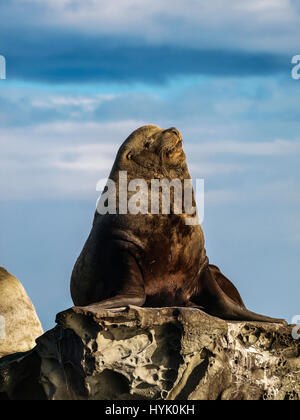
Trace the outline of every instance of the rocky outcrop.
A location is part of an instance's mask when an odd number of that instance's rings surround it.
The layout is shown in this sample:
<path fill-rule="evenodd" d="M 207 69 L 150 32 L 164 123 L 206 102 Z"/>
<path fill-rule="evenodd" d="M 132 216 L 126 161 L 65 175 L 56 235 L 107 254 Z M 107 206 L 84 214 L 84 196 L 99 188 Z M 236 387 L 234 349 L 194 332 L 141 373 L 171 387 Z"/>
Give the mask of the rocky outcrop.
<path fill-rule="evenodd" d="M 57 315 L 57 327 L 38 338 L 36 349 L 28 354 L 11 356 L 0 361 L 0 397 L 12 399 L 26 398 L 30 386 L 36 399 L 60 400 L 65 399 L 78 400 L 132 400 L 136 399 L 195 400 L 279 400 L 300 398 L 300 340 L 293 340 L 291 326 L 253 322 L 228 322 L 208 315 L 196 309 L 188 308 L 143 308 L 131 307 L 126 310 L 110 311 L 91 306 L 86 308 L 73 308 Z"/>
<path fill-rule="evenodd" d="M 25 352 L 35 347 L 35 342 L 36 338 L 43 334 L 43 330 L 33 305 L 24 288 L 19 280 L 8 272 L 2 267 L 0 267 L 0 357 L 17 352 Z"/>

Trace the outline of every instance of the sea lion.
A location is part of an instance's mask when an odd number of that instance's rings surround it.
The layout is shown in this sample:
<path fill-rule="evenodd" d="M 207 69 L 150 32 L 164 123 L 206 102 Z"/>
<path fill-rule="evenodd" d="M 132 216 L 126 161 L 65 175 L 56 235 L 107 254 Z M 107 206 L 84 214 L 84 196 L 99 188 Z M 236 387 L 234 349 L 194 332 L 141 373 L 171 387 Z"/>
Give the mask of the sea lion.
<path fill-rule="evenodd" d="M 176 214 L 174 210 L 175 198 L 173 204 L 171 214 L 122 214 L 120 206 L 120 174 L 127 172 L 128 185 L 132 179 L 143 179 L 150 185 L 152 179 L 184 180 L 191 179 L 186 162 L 186 157 L 182 147 L 182 135 L 174 126 L 165 130 L 153 125 L 147 125 L 136 130 L 127 138 L 118 151 L 109 179 L 115 182 L 117 198 L 116 214 L 95 214 L 92 230 L 74 267 L 71 279 L 71 295 L 76 306 L 84 306 L 95 304 L 99 307 L 109 309 L 131 305 L 142 306 L 185 306 L 196 307 L 214 316 L 229 320 L 279 322 L 284 321 L 251 312 L 245 306 L 236 288 L 221 272 L 216 266 L 209 264 L 204 245 L 204 235 L 200 224 L 186 224 L 187 213 Z M 128 193 L 128 201 L 133 196 Z"/>
<path fill-rule="evenodd" d="M 43 330 L 33 305 L 24 288 L 19 280 L 8 272 L 5 268 L 0 267 L 0 357 L 19 352 L 23 352 L 31 350 L 36 345 L 35 340 L 43 334 Z"/>

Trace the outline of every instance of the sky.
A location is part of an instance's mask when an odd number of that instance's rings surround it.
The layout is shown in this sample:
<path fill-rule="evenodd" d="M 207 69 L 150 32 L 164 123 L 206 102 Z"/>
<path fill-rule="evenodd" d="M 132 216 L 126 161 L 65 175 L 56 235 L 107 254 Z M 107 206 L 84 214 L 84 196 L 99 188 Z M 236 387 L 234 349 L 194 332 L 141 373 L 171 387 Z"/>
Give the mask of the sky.
<path fill-rule="evenodd" d="M 0 80 L 0 264 L 21 280 L 32 300 L 45 330 L 54 326 L 56 313 L 72 306 L 69 289 L 71 271 L 90 230 L 98 196 L 96 185 L 98 180 L 108 176 L 118 147 L 135 128 L 150 123 L 165 128 L 176 126 L 182 133 L 190 171 L 193 178 L 205 178 L 205 215 L 203 225 L 210 262 L 219 266 L 238 288 L 249 310 L 284 318 L 291 322 L 294 315 L 300 314 L 299 254 L 300 242 L 300 125 L 300 81 L 292 78 L 292 57 L 300 53 L 300 9 L 298 0 L 139 0 L 7 0 L 0 3 L 0 54 L 6 58 L 6 80 Z"/>

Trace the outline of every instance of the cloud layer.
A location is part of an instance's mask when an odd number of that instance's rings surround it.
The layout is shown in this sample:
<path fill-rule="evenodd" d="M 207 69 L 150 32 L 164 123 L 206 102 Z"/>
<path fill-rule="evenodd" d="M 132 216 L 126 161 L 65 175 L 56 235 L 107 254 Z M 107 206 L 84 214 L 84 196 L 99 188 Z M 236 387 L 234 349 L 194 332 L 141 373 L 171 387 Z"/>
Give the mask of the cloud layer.
<path fill-rule="evenodd" d="M 289 73 L 291 69 L 291 57 L 298 52 L 298 41 L 300 34 L 300 20 L 299 9 L 293 0 L 278 0 L 274 2 L 267 0 L 254 1 L 222 0 L 191 2 L 188 8 L 183 0 L 161 2 L 154 0 L 143 2 L 136 0 L 101 1 L 91 0 L 48 1 L 28 0 L 8 0 L 0 5 L 1 24 L 0 29 L 0 52 L 7 57 L 7 77 L 13 79 L 64 83 L 105 81 L 163 83 L 173 77 L 199 75 L 231 76 L 268 75 Z M 23 19 L 24 15 L 31 16 L 30 20 Z"/>
<path fill-rule="evenodd" d="M 192 81 L 188 84 L 180 82 L 152 91 L 134 89 L 121 92 L 116 87 L 109 93 L 101 93 L 101 86 L 95 85 L 94 93 L 86 92 L 77 93 L 73 86 L 64 89 L 41 87 L 28 88 L 5 85 L 0 93 L 1 112 L 0 147 L 0 174 L 1 200 L 32 198 L 55 198 L 81 199 L 95 196 L 95 187 L 98 179 L 108 176 L 116 151 L 125 138 L 138 126 L 153 123 L 163 127 L 176 126 L 183 132 L 185 148 L 193 177 L 209 178 L 208 189 L 228 191 L 228 185 L 234 185 L 238 192 L 242 188 L 241 180 L 251 178 L 251 184 L 247 184 L 254 194 L 260 176 L 268 183 L 271 175 L 276 182 L 293 178 L 297 166 L 296 161 L 300 150 L 298 129 L 299 114 L 297 81 L 285 81 L 262 77 L 253 79 L 235 78 L 215 78 Z M 227 200 L 234 196 L 228 193 Z"/>
<path fill-rule="evenodd" d="M 169 0 L 162 2 L 158 0 L 146 0 L 142 3 L 138 0 L 73 0 L 23 0 L 19 1 L 10 1 L 2 8 L 10 10 L 13 6 L 16 16 L 28 9 L 33 12 L 34 22 L 36 26 L 40 22 L 45 25 L 56 27 L 76 28 L 84 33 L 92 33 L 104 35 L 120 35 L 124 38 L 134 38 L 149 44 L 163 45 L 190 46 L 197 49 L 208 48 L 223 48 L 245 49 L 255 51 L 280 51 L 298 47 L 297 40 L 299 33 L 299 6 L 295 0 L 242 0 L 216 0 L 209 2 L 203 0 L 190 2 L 188 6 L 184 0 Z"/>

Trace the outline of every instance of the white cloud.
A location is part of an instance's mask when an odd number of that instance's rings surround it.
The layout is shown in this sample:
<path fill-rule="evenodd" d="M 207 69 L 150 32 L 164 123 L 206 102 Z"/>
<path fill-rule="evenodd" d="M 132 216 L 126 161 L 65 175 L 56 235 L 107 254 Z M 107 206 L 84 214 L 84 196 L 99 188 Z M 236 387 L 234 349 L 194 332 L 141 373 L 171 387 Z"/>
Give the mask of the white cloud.
<path fill-rule="evenodd" d="M 126 120 L 112 123 L 80 122 L 58 122 L 26 127 L 9 129 L 0 129 L 0 145 L 1 149 L 0 162 L 0 179 L 1 199 L 33 197 L 63 198 L 83 198 L 95 194 L 95 187 L 98 179 L 108 176 L 119 146 L 131 132 L 139 126 L 144 125 L 143 121 Z M 238 159 L 238 155 L 265 156 L 293 155 L 300 152 L 300 143 L 294 143 L 283 140 L 276 140 L 272 142 L 255 143 L 226 141 L 222 142 L 216 141 L 197 143 L 186 142 L 184 146 L 188 157 L 190 171 L 193 177 L 219 176 L 232 173 L 239 174 L 248 170 L 247 163 L 241 163 Z M 221 197 L 229 199 L 233 195 L 225 193 Z M 225 155 L 231 157 L 233 161 L 225 160 Z M 220 155 L 224 155 L 224 160 L 220 160 Z"/>
<path fill-rule="evenodd" d="M 99 178 L 107 177 L 115 156 L 119 144 L 137 127 L 144 124 L 141 121 L 125 121 L 109 123 L 59 122 L 12 129 L 0 129 L 0 182 L 1 200 L 32 198 L 84 198 L 96 195 L 96 184 Z"/>
<path fill-rule="evenodd" d="M 182 131 L 191 176 L 213 180 L 214 191 L 207 196 L 213 202 L 232 201 L 240 188 L 239 181 L 258 174 L 266 179 L 261 184 L 268 182 L 267 172 L 271 169 L 274 180 L 278 175 L 277 165 L 279 156 L 285 171 L 285 177 L 295 178 L 295 158 L 300 154 L 300 141 L 297 137 L 297 92 L 293 85 L 284 86 L 278 82 L 261 80 L 243 81 L 232 79 L 219 79 L 202 82 L 187 86 L 157 90 L 155 98 L 143 92 L 133 94 L 116 92 L 99 94 L 99 88 L 92 93 L 75 93 L 71 88 L 63 92 L 59 89 L 43 90 L 19 89 L 8 87 L 2 90 L 0 98 L 2 105 L 0 136 L 0 199 L 33 197 L 56 198 L 82 198 L 96 196 L 95 186 L 98 179 L 107 177 L 119 146 L 134 129 L 148 123 L 153 123 L 165 128 L 175 125 Z M 268 194 L 260 194 L 257 185 L 253 187 L 259 200 Z M 291 185 L 287 191 L 294 190 Z M 236 187 L 237 192 L 230 190 Z M 104 106 L 97 107 L 104 102 Z M 292 200 L 291 193 L 288 199 Z"/>
<path fill-rule="evenodd" d="M 163 44 L 168 43 L 199 48 L 214 47 L 218 48 L 226 46 L 232 48 L 242 47 L 251 50 L 275 51 L 282 50 L 289 51 L 298 49 L 298 42 L 300 31 L 300 20 L 297 8 L 292 0 L 215 0 L 211 2 L 203 1 L 170 0 L 166 1 L 154 0 L 86 0 L 20 0 L 27 5 L 38 6 L 44 11 L 42 17 L 48 24 L 81 29 L 85 31 L 117 35 L 129 35 L 155 43 Z"/>
<path fill-rule="evenodd" d="M 115 158 L 119 145 L 101 144 L 88 144 L 84 146 L 77 146 L 66 148 L 60 153 L 60 158 L 50 163 L 53 167 L 68 171 L 98 172 L 106 171 L 108 175 Z"/>
<path fill-rule="evenodd" d="M 45 108 L 56 109 L 62 107 L 76 107 L 81 108 L 86 111 L 94 111 L 99 105 L 116 98 L 118 96 L 114 94 L 97 94 L 99 95 L 90 96 L 58 95 L 40 98 L 34 98 L 32 101 L 32 106 L 40 108 Z"/>
<path fill-rule="evenodd" d="M 255 156 L 274 156 L 300 153 L 300 141 L 296 142 L 278 139 L 270 142 L 251 142 L 223 141 L 203 142 L 196 144 L 189 144 L 186 146 L 188 151 L 192 154 L 198 153 L 204 156 L 220 154 Z"/>

